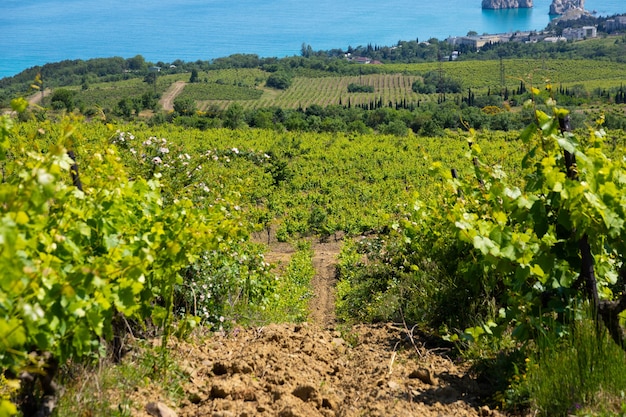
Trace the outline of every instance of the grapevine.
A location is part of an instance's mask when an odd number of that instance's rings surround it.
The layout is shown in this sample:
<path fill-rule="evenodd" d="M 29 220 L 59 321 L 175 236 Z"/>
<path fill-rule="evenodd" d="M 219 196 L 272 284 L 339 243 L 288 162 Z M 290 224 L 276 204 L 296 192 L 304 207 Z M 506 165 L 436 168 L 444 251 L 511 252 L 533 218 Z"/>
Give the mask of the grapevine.
<path fill-rule="evenodd" d="M 582 140 L 565 128 L 566 110 L 554 108 L 552 116 L 536 109 L 536 120 L 521 135 L 527 150 L 522 162 L 523 184 L 517 184 L 498 167 L 482 164 L 480 147 L 470 139 L 469 157 L 473 162 L 475 173 L 468 178 L 453 178 L 441 164 L 435 169 L 448 179 L 451 193 L 445 201 L 443 218 L 454 238 L 466 246 L 466 251 L 475 264 L 464 276 L 472 285 L 482 287 L 497 300 L 498 310 L 493 320 L 485 318 L 483 324 L 466 330 L 468 337 L 474 338 L 486 333 L 499 335 L 504 328 L 514 327 L 513 335 L 522 340 L 535 337 L 548 329 L 559 332 L 562 325 L 581 316 L 585 305 L 589 305 L 606 324 L 616 342 L 620 345 L 624 343 L 618 316 L 624 309 L 624 241 L 626 230 L 624 226 L 626 195 L 623 191 L 626 179 L 624 161 L 609 159 L 603 151 L 604 129 L 591 129 L 588 139 Z M 429 215 L 417 211 L 415 217 L 423 221 Z"/>

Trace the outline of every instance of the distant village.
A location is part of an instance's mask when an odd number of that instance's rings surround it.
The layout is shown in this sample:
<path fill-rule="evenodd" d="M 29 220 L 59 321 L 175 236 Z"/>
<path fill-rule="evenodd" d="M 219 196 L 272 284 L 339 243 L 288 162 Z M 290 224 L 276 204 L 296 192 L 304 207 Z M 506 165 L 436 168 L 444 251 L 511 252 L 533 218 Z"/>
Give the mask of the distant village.
<path fill-rule="evenodd" d="M 597 37 L 597 26 L 584 26 L 577 28 L 564 28 L 561 36 L 555 36 L 551 31 L 519 31 L 511 33 L 497 34 L 488 34 L 471 36 L 451 37 L 447 38 L 447 42 L 454 46 L 459 46 L 463 45 L 475 49 L 479 49 L 488 44 L 512 42 L 534 43 L 541 42 L 550 42 L 554 43 L 558 42 L 575 41 L 594 38 Z M 624 18 L 626 23 L 626 16 Z"/>
<path fill-rule="evenodd" d="M 488 44 L 511 42 L 522 42 L 527 43 L 548 42 L 557 43 L 555 42 L 577 41 L 594 38 L 598 37 L 597 30 L 597 26 L 584 26 L 580 27 L 568 27 L 563 29 L 560 36 L 556 36 L 553 31 L 544 30 L 539 32 L 535 31 L 518 32 L 499 34 L 487 34 L 471 36 L 451 37 L 447 38 L 448 43 L 455 46 L 465 45 L 471 48 L 479 49 Z M 604 29 L 608 32 L 614 32 L 626 29 L 626 14 L 608 19 L 604 22 Z"/>
<path fill-rule="evenodd" d="M 584 26 L 580 27 L 568 27 L 563 29 L 561 35 L 557 35 L 552 31 L 548 30 L 538 31 L 519 31 L 508 33 L 459 36 L 452 36 L 445 39 L 449 44 L 457 47 L 464 46 L 472 49 L 479 50 L 486 45 L 491 44 L 511 42 L 520 42 L 527 43 L 548 42 L 555 43 L 559 42 L 576 41 L 595 38 L 598 36 L 597 26 Z M 605 20 L 603 29 L 610 33 L 623 30 L 626 30 L 626 15 L 621 15 Z M 351 56 L 347 53 L 346 58 L 350 61 L 361 64 L 382 64 L 382 62 L 366 57 L 358 56 Z M 459 51 L 454 51 L 450 56 L 441 57 L 445 60 L 456 60 L 459 55 Z"/>

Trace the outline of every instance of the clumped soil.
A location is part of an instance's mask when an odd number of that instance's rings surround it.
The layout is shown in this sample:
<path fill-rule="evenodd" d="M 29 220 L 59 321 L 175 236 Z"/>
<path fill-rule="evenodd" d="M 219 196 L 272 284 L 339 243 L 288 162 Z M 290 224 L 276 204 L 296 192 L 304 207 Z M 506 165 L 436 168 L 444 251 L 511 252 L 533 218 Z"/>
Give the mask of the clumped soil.
<path fill-rule="evenodd" d="M 215 336 L 201 344 L 186 344 L 178 349 L 187 353 L 181 363 L 184 371 L 190 375 L 189 380 L 184 386 L 186 398 L 175 412 L 181 417 L 204 416 L 278 416 L 282 417 L 345 416 L 482 416 L 498 414 L 480 405 L 481 386 L 468 374 L 465 366 L 457 365 L 447 357 L 412 344 L 404 328 L 391 324 L 354 326 L 347 333 L 308 324 L 281 324 L 253 329 L 236 329 L 228 334 Z"/>
<path fill-rule="evenodd" d="M 308 324 L 276 324 L 255 328 L 238 328 L 226 333 L 213 335 L 201 341 L 177 343 L 172 353 L 188 377 L 183 384 L 184 400 L 172 408 L 179 417 L 211 416 L 216 417 L 274 416 L 282 417 L 387 416 L 496 416 L 498 412 L 481 405 L 481 397 L 490 388 L 482 386 L 473 378 L 466 365 L 454 362 L 450 348 L 429 344 L 425 337 L 414 335 L 406 326 L 397 324 L 358 325 L 349 327 L 337 324 L 333 313 L 336 258 L 341 242 L 333 241 L 313 244 L 316 278 L 311 282 L 316 294 L 311 303 L 311 315 Z M 269 258 L 286 261 L 294 249 L 285 244 L 273 244 Z M 139 403 L 158 401 L 152 392 L 152 398 L 137 398 Z"/>

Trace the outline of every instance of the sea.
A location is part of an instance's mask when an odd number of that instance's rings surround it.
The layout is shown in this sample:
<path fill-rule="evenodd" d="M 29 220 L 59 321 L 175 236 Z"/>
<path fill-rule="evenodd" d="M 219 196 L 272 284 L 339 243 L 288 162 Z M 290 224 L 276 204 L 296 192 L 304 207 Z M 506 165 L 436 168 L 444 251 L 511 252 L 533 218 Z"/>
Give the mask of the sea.
<path fill-rule="evenodd" d="M 309 45 L 315 50 L 344 49 L 364 45 L 393 46 L 400 41 L 437 39 L 443 40 L 451 36 L 464 36 L 471 30 L 481 34 L 544 29 L 550 20 L 549 11 L 551 0 L 535 0 L 533 9 L 482 10 L 480 0 L 174 0 L 135 1 L 131 0 L 0 0 L 0 78 L 14 75 L 33 66 L 70 59 L 83 59 L 118 56 L 128 58 L 141 55 L 149 62 L 162 62 L 208 60 L 239 53 L 256 54 L 262 57 L 281 57 L 299 55 L 303 45 Z M 585 8 L 602 16 L 626 13 L 626 2 L 622 0 L 586 0 Z"/>

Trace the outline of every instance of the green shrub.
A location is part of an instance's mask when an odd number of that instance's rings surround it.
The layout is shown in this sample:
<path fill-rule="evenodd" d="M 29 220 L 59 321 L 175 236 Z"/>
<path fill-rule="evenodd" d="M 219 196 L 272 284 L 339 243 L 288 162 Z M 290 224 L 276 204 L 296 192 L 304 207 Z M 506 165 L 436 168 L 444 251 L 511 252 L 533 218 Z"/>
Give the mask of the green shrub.
<path fill-rule="evenodd" d="M 370 85 L 362 85 L 354 83 L 350 83 L 348 86 L 347 91 L 350 93 L 373 93 L 374 91 L 374 86 Z"/>
<path fill-rule="evenodd" d="M 262 313 L 265 321 L 277 323 L 282 322 L 302 322 L 307 320 L 309 311 L 308 306 L 312 294 L 310 282 L 315 273 L 312 261 L 313 253 L 309 242 L 302 241 L 296 244 L 297 248 L 288 265 L 283 275 L 277 278 L 276 291 L 270 299 L 268 304 Z"/>
<path fill-rule="evenodd" d="M 290 87 L 292 80 L 291 76 L 285 72 L 276 72 L 268 77 L 266 84 L 269 88 L 270 87 L 278 89 L 285 90 Z"/>

